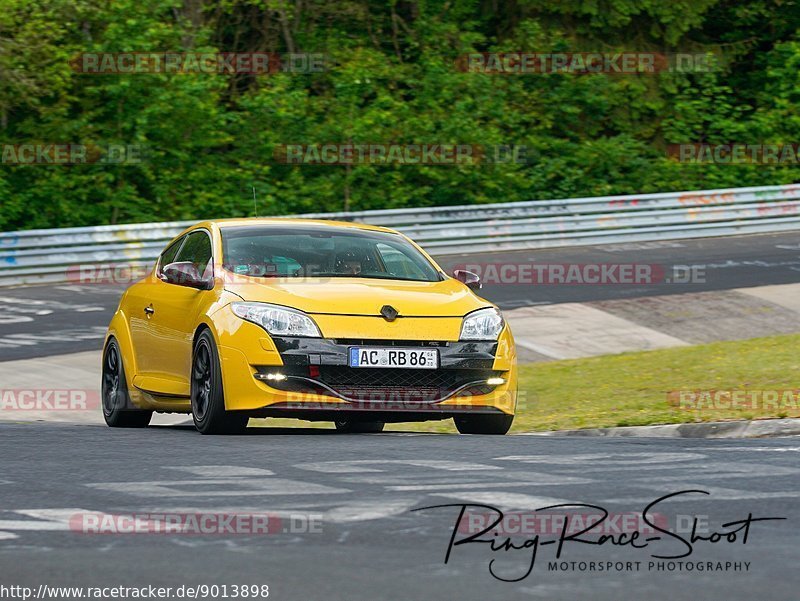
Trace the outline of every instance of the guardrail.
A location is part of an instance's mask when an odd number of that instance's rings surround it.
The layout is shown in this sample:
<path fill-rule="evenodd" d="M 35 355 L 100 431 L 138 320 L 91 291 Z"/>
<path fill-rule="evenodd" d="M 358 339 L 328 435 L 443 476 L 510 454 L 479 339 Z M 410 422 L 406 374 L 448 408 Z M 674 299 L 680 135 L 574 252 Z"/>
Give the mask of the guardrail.
<path fill-rule="evenodd" d="M 303 214 L 298 217 L 332 219 L 362 222 L 395 228 L 410 236 L 436 256 L 507 250 L 536 249 L 568 246 L 761 233 L 800 229 L 800 184 L 715 190 L 474 205 L 336 213 Z M 76 265 L 122 264 L 134 267 L 144 267 L 151 264 L 168 241 L 194 221 L 154 223 L 20 231 L 0 233 L 0 286 L 69 281 Z"/>

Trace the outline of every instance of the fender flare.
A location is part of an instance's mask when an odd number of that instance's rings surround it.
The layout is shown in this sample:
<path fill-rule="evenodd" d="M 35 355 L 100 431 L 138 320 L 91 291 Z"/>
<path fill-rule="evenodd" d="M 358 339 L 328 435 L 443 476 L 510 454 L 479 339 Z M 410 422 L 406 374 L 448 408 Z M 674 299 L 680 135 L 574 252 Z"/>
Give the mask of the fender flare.
<path fill-rule="evenodd" d="M 119 309 L 113 316 L 104 340 L 103 347 L 103 354 L 105 354 L 105 350 L 111 337 L 115 339 L 120 349 L 120 353 L 129 390 L 134 390 L 133 381 L 134 376 L 138 373 L 130 329 L 124 313 Z"/>

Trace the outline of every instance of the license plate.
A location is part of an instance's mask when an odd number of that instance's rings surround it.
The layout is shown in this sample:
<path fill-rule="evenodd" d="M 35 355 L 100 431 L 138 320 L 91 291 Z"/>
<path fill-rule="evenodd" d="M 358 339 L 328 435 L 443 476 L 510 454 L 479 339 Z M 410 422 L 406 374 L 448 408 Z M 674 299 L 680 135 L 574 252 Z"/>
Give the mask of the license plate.
<path fill-rule="evenodd" d="M 422 369 L 438 369 L 438 351 L 434 349 L 390 348 L 360 347 L 350 347 L 349 352 L 349 366 L 356 368 L 399 368 Z"/>

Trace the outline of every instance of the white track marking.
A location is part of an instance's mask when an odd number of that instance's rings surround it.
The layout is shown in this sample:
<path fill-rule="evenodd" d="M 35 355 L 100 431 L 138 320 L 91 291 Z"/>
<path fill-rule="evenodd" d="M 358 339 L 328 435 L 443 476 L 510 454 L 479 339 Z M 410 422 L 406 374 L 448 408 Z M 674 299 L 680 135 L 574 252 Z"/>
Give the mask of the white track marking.
<path fill-rule="evenodd" d="M 105 336 L 106 328 L 97 326 L 87 328 L 68 330 L 59 330 L 50 332 L 47 334 L 39 334 L 25 333 L 13 334 L 0 338 L 0 348 L 16 348 L 22 346 L 30 346 L 50 342 L 72 342 L 80 340 L 96 340 L 101 339 Z"/>
<path fill-rule="evenodd" d="M 489 483 L 484 481 L 470 480 L 464 480 L 456 482 L 450 482 L 446 481 L 422 484 L 394 484 L 385 487 L 388 491 L 440 491 L 476 488 L 492 488 L 534 486 L 560 486 L 565 485 L 588 484 L 596 481 L 595 479 L 555 474 L 548 474 L 532 472 L 510 472 L 497 475 L 503 480 Z"/>
<path fill-rule="evenodd" d="M 385 488 L 390 491 L 404 492 L 411 491 L 453 491 L 465 489 L 468 490 L 478 488 L 484 489 L 495 488 L 537 486 L 535 482 L 500 482 L 496 483 L 474 482 L 469 483 L 457 484 L 425 485 L 410 485 L 388 486 Z"/>
<path fill-rule="evenodd" d="M 48 334 L 44 334 L 22 333 L 9 335 L 6 339 L 15 340 L 47 341 L 62 341 L 91 340 L 104 337 L 106 328 L 95 325 L 94 327 L 78 330 L 68 330 L 58 331 Z"/>
<path fill-rule="evenodd" d="M 287 479 L 271 478 L 243 479 L 217 479 L 158 481 L 90 483 L 85 486 L 97 489 L 125 493 L 137 496 L 150 497 L 158 496 L 171 497 L 222 497 L 272 495 L 295 495 L 338 494 L 351 492 L 350 490 L 330 487 L 312 483 Z"/>
<path fill-rule="evenodd" d="M 68 523 L 69 519 L 77 513 L 85 512 L 87 510 L 74 508 L 48 508 L 44 509 L 18 509 L 14 512 L 37 519 L 52 520 Z"/>
<path fill-rule="evenodd" d="M 176 470 L 186 472 L 198 476 L 212 478 L 219 477 L 228 478 L 232 477 L 271 476 L 275 474 L 272 471 L 260 468 L 224 465 L 209 465 L 207 466 L 163 466 L 163 469 Z"/>
<path fill-rule="evenodd" d="M 681 473 L 663 474 L 644 476 L 639 481 L 660 481 L 681 482 L 687 479 L 699 478 L 703 480 L 733 478 L 752 478 L 793 476 L 800 473 L 800 469 L 789 467 L 759 464 L 745 463 L 710 462 L 701 464 L 692 465 L 692 474 L 688 476 L 682 468 Z M 677 465 L 672 469 L 680 469 Z M 703 474 L 698 477 L 698 473 Z"/>
<path fill-rule="evenodd" d="M 117 298 L 121 295 L 125 286 L 115 287 L 117 286 L 100 286 L 93 284 L 89 284 L 85 285 L 59 285 L 53 286 L 54 289 L 81 294 L 102 294 L 111 295 Z"/>
<path fill-rule="evenodd" d="M 681 489 L 688 490 L 692 489 L 708 491 L 711 495 L 705 495 L 696 493 L 681 495 L 664 501 L 662 507 L 674 502 L 707 502 L 741 500 L 753 500 L 777 498 L 796 498 L 800 495 L 800 491 L 774 491 L 770 492 L 752 491 L 719 487 L 710 487 L 704 484 L 693 483 L 681 485 Z M 653 502 L 654 496 L 637 498 L 609 499 L 604 500 L 609 503 L 632 504 Z M 647 488 L 656 492 L 670 493 L 677 492 L 674 486 L 663 486 L 655 485 Z"/>
<path fill-rule="evenodd" d="M 41 316 L 53 314 L 55 311 L 48 309 L 39 309 L 22 306 L 8 305 L 0 304 L 0 310 L 3 314 L 10 313 L 32 314 Z"/>
<path fill-rule="evenodd" d="M 68 531 L 70 518 L 76 514 L 87 513 L 87 510 L 78 508 L 56 508 L 52 509 L 22 509 L 8 510 L 12 513 L 29 517 L 34 519 L 21 520 L 21 519 L 6 520 L 0 519 L 0 530 L 29 531 Z"/>
<path fill-rule="evenodd" d="M 29 531 L 69 531 L 69 524 L 60 522 L 32 520 L 0 520 L 0 530 Z"/>
<path fill-rule="evenodd" d="M 421 491 L 425 492 L 434 491 L 452 491 L 464 489 L 473 490 L 476 488 L 488 488 L 514 486 L 529 486 L 533 483 L 513 483 L 505 482 L 494 484 L 487 484 L 480 481 L 474 481 L 462 483 L 446 483 L 418 485 L 394 485 L 386 486 L 386 491 L 407 492 Z"/>
<path fill-rule="evenodd" d="M 331 509 L 323 514 L 323 522 L 345 523 L 366 521 L 380 519 L 399 515 L 407 512 L 420 503 L 417 499 L 408 498 L 393 499 L 387 500 L 378 498 L 369 500 L 359 500 Z"/>
<path fill-rule="evenodd" d="M 34 346 L 40 343 L 35 340 L 26 339 L 24 336 L 16 335 L 13 337 L 6 337 L 4 338 L 0 337 L 0 348 L 16 348 L 22 346 Z"/>
<path fill-rule="evenodd" d="M 455 499 L 468 502 L 489 505 L 506 510 L 508 509 L 533 510 L 552 505 L 564 503 L 569 503 L 570 501 L 556 498 L 530 495 L 509 492 L 497 491 L 473 491 L 475 492 L 456 493 L 442 493 L 430 495 L 436 497 L 442 497 Z"/>
<path fill-rule="evenodd" d="M 32 317 L 20 315 L 11 315 L 5 314 L 0 316 L 0 325 L 8 325 L 18 323 L 26 323 L 34 321 L 34 318 Z"/>
<path fill-rule="evenodd" d="M 402 486 L 440 486 L 459 485 L 469 483 L 487 483 L 486 479 L 476 479 L 477 475 L 466 473 L 462 476 L 444 477 L 433 477 L 429 475 L 409 474 L 393 474 L 341 476 L 338 481 L 347 483 L 360 484 Z M 492 486 L 505 483 L 512 485 L 557 485 L 584 484 L 597 481 L 597 478 L 590 478 L 579 475 L 549 474 L 537 472 L 510 471 L 492 472 Z"/>
<path fill-rule="evenodd" d="M 720 452 L 724 452 L 733 450 L 738 451 L 770 452 L 800 452 L 800 446 L 796 447 L 773 447 L 741 446 L 722 446 L 717 448 L 710 447 L 690 449 L 691 450 L 698 450 Z"/>
<path fill-rule="evenodd" d="M 480 471 L 503 470 L 498 466 L 463 462 L 440 460 L 411 460 L 363 460 L 315 462 L 295 464 L 294 467 L 301 469 L 326 473 L 375 473 L 387 471 L 379 466 L 393 465 L 419 467 L 455 472 Z"/>
<path fill-rule="evenodd" d="M 518 482 L 522 481 L 537 485 L 557 485 L 586 484 L 599 480 L 596 477 L 592 478 L 582 473 L 578 475 L 566 475 L 563 473 L 551 473 L 527 471 L 505 470 L 500 476 Z"/>
<path fill-rule="evenodd" d="M 706 458 L 706 455 L 698 453 L 688 453 L 678 452 L 672 453 L 646 452 L 644 453 L 606 453 L 576 454 L 568 456 L 540 455 L 512 455 L 494 458 L 496 459 L 526 463 L 560 465 L 576 465 L 580 466 L 595 465 L 602 468 L 615 465 L 635 465 L 679 462 Z"/>
<path fill-rule="evenodd" d="M 639 250 L 670 248 L 684 248 L 685 245 L 677 242 L 667 241 L 654 241 L 650 242 L 640 242 L 622 243 L 599 246 L 595 246 L 594 248 L 608 252 L 625 252 Z"/>
<path fill-rule="evenodd" d="M 59 301 L 47 300 L 28 299 L 9 297 L 0 297 L 0 303 L 7 304 L 24 305 L 28 307 L 41 307 L 49 309 L 62 311 L 67 310 L 73 310 L 77 311 L 84 310 L 106 310 L 102 307 L 80 304 L 63 303 Z"/>
<path fill-rule="evenodd" d="M 432 476 L 429 474 L 422 475 L 418 473 L 409 474 L 387 473 L 378 474 L 339 476 L 338 481 L 347 483 L 377 485 L 439 485 L 460 484 L 479 481 L 474 479 L 476 477 L 470 474 L 448 476 L 442 475 Z"/>

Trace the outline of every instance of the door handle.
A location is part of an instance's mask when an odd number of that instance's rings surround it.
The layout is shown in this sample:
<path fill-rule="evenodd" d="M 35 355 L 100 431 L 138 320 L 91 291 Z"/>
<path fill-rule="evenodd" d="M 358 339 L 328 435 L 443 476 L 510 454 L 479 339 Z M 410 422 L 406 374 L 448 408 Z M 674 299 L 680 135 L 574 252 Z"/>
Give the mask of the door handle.
<path fill-rule="evenodd" d="M 144 312 L 149 316 L 153 315 L 155 311 L 151 303 L 151 305 L 144 308 Z"/>

